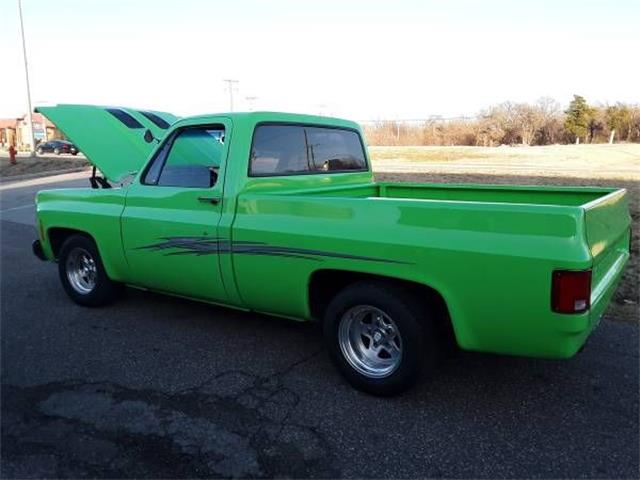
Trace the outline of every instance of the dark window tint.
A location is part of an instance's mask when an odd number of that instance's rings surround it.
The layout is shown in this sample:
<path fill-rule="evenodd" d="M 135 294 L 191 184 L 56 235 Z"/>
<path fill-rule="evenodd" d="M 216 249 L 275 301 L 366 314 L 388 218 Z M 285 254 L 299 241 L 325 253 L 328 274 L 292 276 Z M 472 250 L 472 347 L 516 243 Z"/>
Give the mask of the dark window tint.
<path fill-rule="evenodd" d="M 350 130 L 332 128 L 305 126 L 277 125 L 264 125 L 256 127 L 251 154 L 250 174 L 257 176 L 270 176 L 335 171 L 357 171 L 366 169 L 366 162 L 363 147 L 358 133 Z"/>
<path fill-rule="evenodd" d="M 156 156 L 146 174 L 144 183 L 164 186 L 209 188 L 215 184 L 222 158 L 223 149 L 224 129 L 210 128 L 189 128 L 182 131 L 163 147 Z"/>
<path fill-rule="evenodd" d="M 148 184 L 157 184 L 167 153 L 169 150 L 171 143 L 167 141 L 163 146 L 156 154 L 150 166 L 148 167 L 143 183 Z"/>
<path fill-rule="evenodd" d="M 120 109 L 111 108 L 106 110 L 129 128 L 137 129 L 144 128 L 142 124 L 132 116 L 128 113 Z"/>
<path fill-rule="evenodd" d="M 157 126 L 162 129 L 166 129 L 169 128 L 170 124 L 162 118 L 159 116 L 151 112 L 145 111 L 139 111 L 139 113 L 143 115 Z"/>

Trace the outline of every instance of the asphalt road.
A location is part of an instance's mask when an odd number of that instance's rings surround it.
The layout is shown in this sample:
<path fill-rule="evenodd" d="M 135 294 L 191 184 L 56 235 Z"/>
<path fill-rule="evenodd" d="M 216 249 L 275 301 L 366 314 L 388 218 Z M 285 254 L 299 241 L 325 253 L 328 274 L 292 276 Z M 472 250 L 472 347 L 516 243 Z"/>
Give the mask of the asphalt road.
<path fill-rule="evenodd" d="M 332 369 L 316 327 L 255 314 L 249 314 L 133 290 L 121 302 L 104 309 L 84 309 L 69 302 L 59 285 L 55 265 L 41 262 L 31 255 L 33 194 L 43 185 L 1 190 L 1 267 L 2 478 L 29 477 L 452 477 L 463 478 L 568 477 L 637 478 L 639 473 L 639 328 L 604 320 L 584 352 L 571 360 L 558 362 L 463 353 L 446 360 L 435 377 L 423 380 L 415 390 L 395 399 L 379 399 L 354 391 Z M 65 187 L 85 184 L 85 180 L 64 183 Z"/>

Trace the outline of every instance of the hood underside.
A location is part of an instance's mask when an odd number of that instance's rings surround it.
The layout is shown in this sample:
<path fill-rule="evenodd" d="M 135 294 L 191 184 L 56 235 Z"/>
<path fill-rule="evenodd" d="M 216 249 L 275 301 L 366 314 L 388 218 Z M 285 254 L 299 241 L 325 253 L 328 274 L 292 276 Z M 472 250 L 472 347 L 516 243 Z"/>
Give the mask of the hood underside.
<path fill-rule="evenodd" d="M 98 168 L 109 181 L 116 182 L 125 176 L 140 169 L 157 144 L 155 141 L 147 142 L 144 138 L 147 128 L 158 141 L 163 138 L 171 125 L 179 118 L 169 113 L 129 108 L 86 105 L 57 105 L 37 107 L 35 110 L 46 117 L 72 141 L 94 166 Z"/>

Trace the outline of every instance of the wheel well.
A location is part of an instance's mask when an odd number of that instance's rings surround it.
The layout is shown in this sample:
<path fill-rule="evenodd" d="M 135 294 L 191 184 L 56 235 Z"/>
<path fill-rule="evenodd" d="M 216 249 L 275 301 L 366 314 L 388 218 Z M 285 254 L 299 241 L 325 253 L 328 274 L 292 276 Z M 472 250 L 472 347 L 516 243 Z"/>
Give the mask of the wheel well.
<path fill-rule="evenodd" d="M 74 229 L 54 227 L 47 230 L 48 237 L 54 257 L 57 259 L 61 248 L 64 243 L 70 236 L 79 234 L 87 237 L 92 238 L 89 234 L 83 231 Z"/>
<path fill-rule="evenodd" d="M 409 292 L 429 305 L 429 309 L 435 316 L 439 329 L 450 341 L 455 342 L 455 337 L 447 305 L 441 294 L 436 290 L 427 285 L 419 283 L 386 276 L 356 272 L 337 270 L 320 270 L 313 273 L 310 280 L 308 294 L 311 317 L 315 320 L 323 320 L 326 309 L 332 298 L 347 286 L 360 281 L 369 280 L 378 282 L 382 281 L 399 286 L 405 291 Z"/>

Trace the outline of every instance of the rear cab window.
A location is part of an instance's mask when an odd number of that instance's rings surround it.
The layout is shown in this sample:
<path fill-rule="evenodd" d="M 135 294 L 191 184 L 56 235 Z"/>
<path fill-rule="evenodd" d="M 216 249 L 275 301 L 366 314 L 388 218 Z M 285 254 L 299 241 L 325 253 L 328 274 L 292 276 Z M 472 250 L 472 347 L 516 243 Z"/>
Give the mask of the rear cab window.
<path fill-rule="evenodd" d="M 364 148 L 360 135 L 357 131 L 343 128 L 325 127 L 309 125 L 263 124 L 256 127 L 253 138 L 248 176 L 275 176 L 362 171 L 368 171 Z"/>

